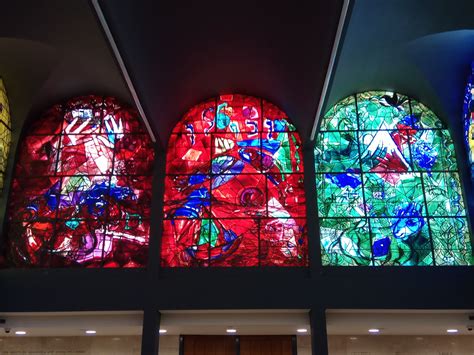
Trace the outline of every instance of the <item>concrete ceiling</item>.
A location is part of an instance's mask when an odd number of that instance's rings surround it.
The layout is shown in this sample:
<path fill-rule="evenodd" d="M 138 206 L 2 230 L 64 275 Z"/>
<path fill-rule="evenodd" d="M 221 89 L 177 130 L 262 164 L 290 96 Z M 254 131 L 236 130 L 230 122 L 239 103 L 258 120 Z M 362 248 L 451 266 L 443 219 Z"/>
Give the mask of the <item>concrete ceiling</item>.
<path fill-rule="evenodd" d="M 442 119 L 455 129 L 461 129 L 462 104 L 465 82 L 470 71 L 470 64 L 474 57 L 474 2 L 461 0 L 450 1 L 442 0 L 404 0 L 390 1 L 368 0 L 353 0 L 352 10 L 346 28 L 324 111 L 339 100 L 355 92 L 378 89 L 387 89 L 397 91 L 415 97 L 435 111 Z"/>
<path fill-rule="evenodd" d="M 154 131 L 163 143 L 167 142 L 170 130 L 188 108 L 204 99 L 221 93 L 240 92 L 264 97 L 277 104 L 288 113 L 304 137 L 308 138 L 320 97 L 340 15 L 343 1 L 303 1 L 294 6 L 285 1 L 273 1 L 226 3 L 215 1 L 184 3 L 172 2 L 114 0 L 98 0 L 101 6 Z M 395 1 L 353 0 L 323 111 L 330 105 L 353 92 L 371 89 L 392 89 L 418 98 L 459 130 L 463 87 L 474 52 L 474 2 L 466 0 L 455 0 L 447 4 L 445 0 L 399 0 Z M 93 8 L 89 1 L 71 0 L 66 4 L 60 0 L 22 0 L 3 3 L 4 17 L 0 24 L 0 52 L 9 54 L 0 56 L 0 74 L 4 79 L 10 96 L 14 133 L 17 137 L 26 117 L 35 117 L 50 105 L 76 95 L 95 93 L 116 96 L 129 104 L 133 101 Z"/>
<path fill-rule="evenodd" d="M 0 74 L 4 79 L 10 102 L 14 136 L 18 137 L 26 117 L 37 117 L 51 105 L 75 96 L 94 93 L 115 96 L 128 103 L 133 103 L 124 81 L 93 10 L 88 1 L 78 0 L 68 0 L 67 4 L 61 0 L 23 0 L 2 2 L 2 13 L 6 14 L 0 23 Z"/>
<path fill-rule="evenodd" d="M 100 5 L 149 119 L 157 136 L 165 145 L 173 127 L 189 108 L 203 100 L 223 93 L 242 93 L 263 97 L 281 107 L 289 116 L 305 138 L 309 135 L 318 104 L 329 61 L 342 7 L 343 0 L 323 1 L 301 1 L 296 5 L 286 1 L 253 1 L 225 2 L 212 0 L 196 2 L 100 0 Z"/>

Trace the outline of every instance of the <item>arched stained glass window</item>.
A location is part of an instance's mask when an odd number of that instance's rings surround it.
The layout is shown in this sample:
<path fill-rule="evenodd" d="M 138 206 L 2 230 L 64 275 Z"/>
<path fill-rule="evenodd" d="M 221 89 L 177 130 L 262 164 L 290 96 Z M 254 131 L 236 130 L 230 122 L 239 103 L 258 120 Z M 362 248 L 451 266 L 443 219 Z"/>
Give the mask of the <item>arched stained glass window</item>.
<path fill-rule="evenodd" d="M 0 77 L 0 191 L 4 185 L 4 177 L 7 165 L 8 157 L 10 148 L 11 140 L 11 126 L 10 117 L 9 104 L 4 84 L 2 79 Z"/>
<path fill-rule="evenodd" d="M 465 142 L 467 149 L 469 161 L 470 166 L 471 176 L 474 180 L 474 61 L 471 66 L 471 74 L 468 78 L 468 80 L 465 93 L 463 110 L 464 128 Z"/>
<path fill-rule="evenodd" d="M 164 208 L 164 230 L 162 240 L 162 265 L 166 267 L 211 266 L 229 267 L 234 266 L 307 266 L 307 250 L 305 212 L 305 199 L 303 185 L 303 159 L 300 138 L 294 127 L 288 120 L 286 114 L 272 104 L 259 98 L 240 95 L 225 95 L 202 103 L 190 109 L 176 126 L 169 140 L 167 159 Z"/>
<path fill-rule="evenodd" d="M 327 112 L 322 121 L 315 148 L 315 157 L 317 196 L 323 264 L 341 266 L 364 265 L 467 265 L 473 262 L 470 239 L 453 143 L 450 134 L 435 114 L 424 105 L 406 96 L 389 92 L 372 91 L 350 96 L 339 102 Z"/>
<path fill-rule="evenodd" d="M 147 262 L 151 192 L 151 177 L 154 152 L 150 138 L 144 130 L 136 112 L 119 104 L 115 99 L 95 96 L 74 98 L 63 104 L 55 105 L 29 127 L 20 146 L 12 186 L 9 211 L 8 250 L 7 258 L 12 265 L 50 267 L 73 266 L 96 267 L 144 267 Z"/>

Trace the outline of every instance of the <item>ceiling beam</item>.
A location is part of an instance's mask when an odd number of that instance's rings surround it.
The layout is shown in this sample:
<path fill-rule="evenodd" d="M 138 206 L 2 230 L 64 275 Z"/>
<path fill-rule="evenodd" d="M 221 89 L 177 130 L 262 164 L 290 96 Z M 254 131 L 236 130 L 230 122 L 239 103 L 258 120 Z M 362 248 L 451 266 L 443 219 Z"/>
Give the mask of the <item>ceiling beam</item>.
<path fill-rule="evenodd" d="M 322 110 L 325 104 L 329 87 L 333 73 L 335 64 L 340 47 L 341 43 L 341 39 L 345 28 L 351 3 L 351 0 L 344 0 L 334 42 L 329 63 L 327 71 L 316 113 L 310 137 L 310 141 L 314 141 Z"/>
<path fill-rule="evenodd" d="M 124 62 L 111 31 L 103 12 L 101 8 L 98 0 L 91 0 L 91 2 L 108 41 L 111 47 L 113 52 L 132 97 L 140 115 L 146 127 L 151 139 L 155 144 L 156 140 L 156 137 L 152 129 L 149 121 L 146 115 L 137 93 L 131 79 Z"/>

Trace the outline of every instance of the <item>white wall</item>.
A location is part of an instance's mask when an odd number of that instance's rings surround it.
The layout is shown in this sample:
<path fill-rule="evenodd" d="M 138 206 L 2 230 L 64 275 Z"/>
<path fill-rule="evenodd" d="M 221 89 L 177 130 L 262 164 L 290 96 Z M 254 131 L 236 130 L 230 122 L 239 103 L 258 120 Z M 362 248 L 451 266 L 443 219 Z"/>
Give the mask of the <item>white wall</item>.
<path fill-rule="evenodd" d="M 357 336 L 357 340 L 351 340 L 349 336 L 329 336 L 329 355 L 474 355 L 474 336 L 385 336 L 379 335 L 377 336 Z M 32 355 L 123 355 L 140 355 L 141 336 L 128 336 L 106 337 L 94 336 L 84 337 L 9 337 L 0 338 L 0 355 Z M 160 336 L 160 355 L 179 355 L 179 337 L 171 335 Z M 298 355 L 311 355 L 311 336 L 297 336 Z"/>
<path fill-rule="evenodd" d="M 162 335 L 160 336 L 159 347 L 159 355 L 179 355 L 179 336 L 167 335 Z"/>
<path fill-rule="evenodd" d="M 141 336 L 122 336 L 112 337 L 84 336 L 82 337 L 62 337 L 58 338 L 50 337 L 8 337 L 0 338 L 0 355 L 10 354 L 21 355 L 31 354 L 40 355 L 44 354 L 53 355 L 140 355 L 141 345 Z"/>
<path fill-rule="evenodd" d="M 329 336 L 329 354 L 332 355 L 474 355 L 474 336 L 452 336 L 448 335 L 444 336 L 385 336 L 378 335 L 374 336 L 356 336 L 357 339 L 351 340 L 349 336 Z"/>
<path fill-rule="evenodd" d="M 300 355 L 311 355 L 311 339 L 310 335 L 304 335 L 302 336 L 297 336 L 297 354 Z"/>

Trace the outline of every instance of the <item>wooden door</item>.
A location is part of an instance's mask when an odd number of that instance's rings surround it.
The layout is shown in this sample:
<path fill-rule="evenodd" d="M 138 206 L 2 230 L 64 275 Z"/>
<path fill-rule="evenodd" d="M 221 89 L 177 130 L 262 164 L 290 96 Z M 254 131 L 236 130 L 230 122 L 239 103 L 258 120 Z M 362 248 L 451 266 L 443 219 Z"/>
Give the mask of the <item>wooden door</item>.
<path fill-rule="evenodd" d="M 292 344 L 292 336 L 240 336 L 240 355 L 293 355 Z"/>
<path fill-rule="evenodd" d="M 236 355 L 236 341 L 234 336 L 221 336 L 217 335 L 205 336 L 200 336 L 188 335 L 184 337 L 184 355 Z"/>

